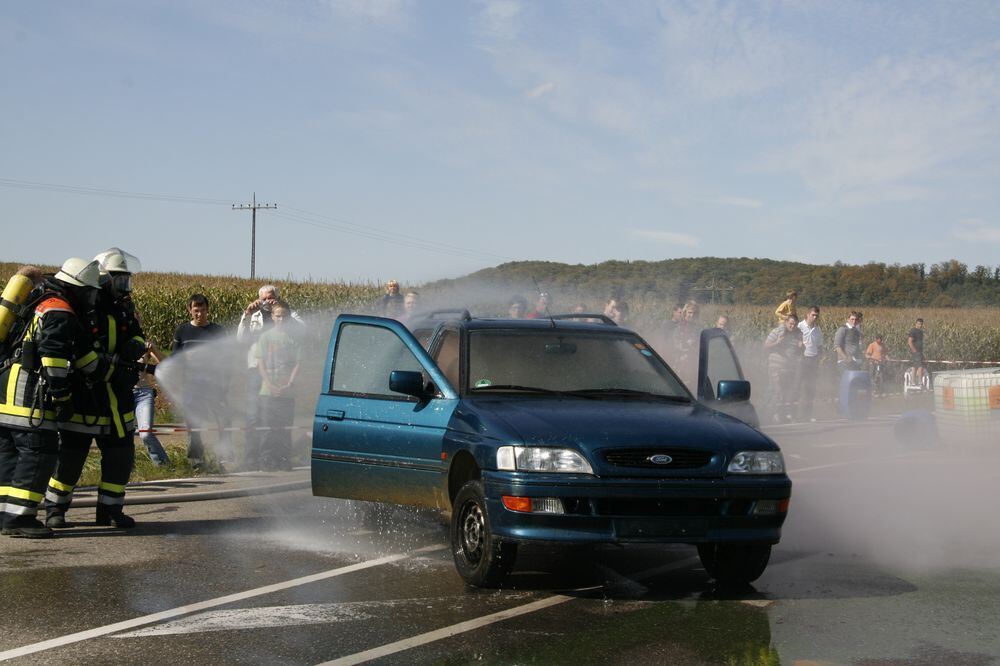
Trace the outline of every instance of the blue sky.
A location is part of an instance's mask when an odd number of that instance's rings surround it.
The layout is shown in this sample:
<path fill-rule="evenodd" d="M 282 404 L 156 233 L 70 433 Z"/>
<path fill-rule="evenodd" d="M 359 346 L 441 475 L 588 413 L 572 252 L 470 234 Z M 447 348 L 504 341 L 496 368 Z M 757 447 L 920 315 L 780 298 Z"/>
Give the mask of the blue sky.
<path fill-rule="evenodd" d="M 420 281 L 463 274 L 508 260 L 537 259 L 586 264 L 611 259 L 654 260 L 685 256 L 746 256 L 828 263 L 959 261 L 996 266 L 1000 243 L 1000 4 L 993 2 L 576 2 L 349 0 L 172 2 L 9 2 L 0 13 L 0 213 L 4 235 L 0 259 L 54 262 L 118 245 L 139 256 L 147 269 L 247 275 L 250 217 L 229 207 L 252 196 L 280 207 L 258 213 L 257 273 L 283 278 Z"/>

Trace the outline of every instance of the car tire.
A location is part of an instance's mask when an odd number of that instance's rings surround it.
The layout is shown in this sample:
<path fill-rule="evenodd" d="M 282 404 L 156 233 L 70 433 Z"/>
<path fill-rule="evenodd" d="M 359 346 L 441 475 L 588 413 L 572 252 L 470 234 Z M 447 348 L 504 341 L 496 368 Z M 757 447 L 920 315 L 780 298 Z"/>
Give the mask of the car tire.
<path fill-rule="evenodd" d="M 751 543 L 747 544 L 698 544 L 698 553 L 706 572 L 721 585 L 745 585 L 751 583 L 762 575 L 768 563 L 771 551 L 771 544 Z"/>
<path fill-rule="evenodd" d="M 478 480 L 470 480 L 460 489 L 453 504 L 451 524 L 451 545 L 455 564 L 459 573 L 467 584 L 478 587 L 495 587 L 511 572 L 516 556 L 517 544 L 496 539 L 491 529 L 482 482 Z"/>

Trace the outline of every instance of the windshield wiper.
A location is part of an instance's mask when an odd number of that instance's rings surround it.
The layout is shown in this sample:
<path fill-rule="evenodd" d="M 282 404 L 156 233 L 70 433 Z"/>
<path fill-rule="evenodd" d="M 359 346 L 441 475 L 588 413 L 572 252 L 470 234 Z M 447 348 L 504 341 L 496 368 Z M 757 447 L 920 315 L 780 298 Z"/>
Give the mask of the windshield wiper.
<path fill-rule="evenodd" d="M 646 398 L 672 402 L 687 403 L 691 402 L 688 397 L 676 395 L 666 395 L 646 391 L 624 388 L 603 388 L 581 389 L 568 392 L 575 395 L 606 396 L 620 396 Z"/>
<path fill-rule="evenodd" d="M 481 392 L 493 390 L 507 390 L 520 391 L 567 397 L 572 397 L 593 399 L 597 396 L 589 396 L 585 394 L 579 394 L 575 391 L 562 391 L 540 387 L 511 384 L 498 384 L 493 385 L 474 387 L 470 390 L 474 392 Z"/>

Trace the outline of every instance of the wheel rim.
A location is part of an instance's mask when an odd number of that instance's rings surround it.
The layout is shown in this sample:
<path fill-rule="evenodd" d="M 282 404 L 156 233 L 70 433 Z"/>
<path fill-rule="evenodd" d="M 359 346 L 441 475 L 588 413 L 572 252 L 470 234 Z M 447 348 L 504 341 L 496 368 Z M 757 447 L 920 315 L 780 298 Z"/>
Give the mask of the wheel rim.
<path fill-rule="evenodd" d="M 463 508 L 460 525 L 461 537 L 461 545 L 465 556 L 468 561 L 475 563 L 479 561 L 482 555 L 486 529 L 485 524 L 485 517 L 480 506 L 474 502 L 468 502 Z"/>

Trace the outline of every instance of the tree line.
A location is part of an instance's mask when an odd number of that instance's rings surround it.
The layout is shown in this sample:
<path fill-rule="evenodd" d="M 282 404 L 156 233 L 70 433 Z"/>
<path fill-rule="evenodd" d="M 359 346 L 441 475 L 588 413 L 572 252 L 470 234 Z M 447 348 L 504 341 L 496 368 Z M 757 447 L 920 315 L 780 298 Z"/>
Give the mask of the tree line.
<path fill-rule="evenodd" d="M 767 259 L 702 257 L 670 259 L 659 261 L 610 261 L 589 265 L 536 261 L 509 262 L 456 279 L 439 281 L 425 287 L 461 288 L 468 284 L 484 284 L 530 295 L 537 288 L 563 297 L 597 293 L 622 298 L 651 298 L 680 302 L 692 299 L 705 303 L 768 305 L 782 301 L 787 290 L 799 291 L 799 303 L 848 306 L 929 307 L 967 307 L 1000 305 L 1000 267 L 977 266 L 972 269 L 954 259 L 932 264 L 890 264 L 875 262 L 853 265 L 837 262 L 829 266 Z"/>

